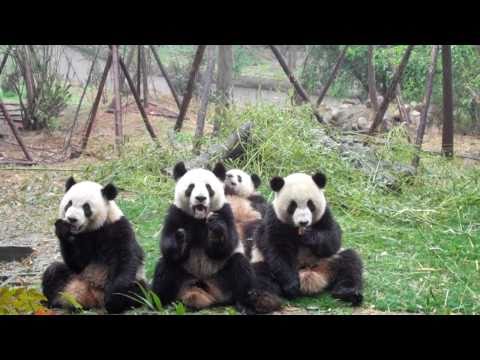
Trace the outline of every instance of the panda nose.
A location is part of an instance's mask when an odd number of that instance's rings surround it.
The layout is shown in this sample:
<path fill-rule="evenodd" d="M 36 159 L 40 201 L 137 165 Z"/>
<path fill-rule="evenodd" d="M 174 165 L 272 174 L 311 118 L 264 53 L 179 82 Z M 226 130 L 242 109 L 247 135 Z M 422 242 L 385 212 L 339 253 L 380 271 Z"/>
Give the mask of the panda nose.
<path fill-rule="evenodd" d="M 204 196 L 197 196 L 194 198 L 200 202 L 204 202 L 206 199 L 206 197 Z"/>
<path fill-rule="evenodd" d="M 77 219 L 72 217 L 67 217 L 67 220 L 71 223 L 73 224 L 77 222 Z"/>
<path fill-rule="evenodd" d="M 308 221 L 300 221 L 299 224 L 300 226 L 304 227 L 308 225 Z"/>

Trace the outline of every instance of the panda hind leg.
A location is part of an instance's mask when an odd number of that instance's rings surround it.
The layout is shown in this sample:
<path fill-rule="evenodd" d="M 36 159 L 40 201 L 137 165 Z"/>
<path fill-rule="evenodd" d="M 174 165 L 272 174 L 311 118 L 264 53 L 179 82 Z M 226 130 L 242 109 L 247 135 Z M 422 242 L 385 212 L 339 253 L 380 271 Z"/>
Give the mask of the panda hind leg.
<path fill-rule="evenodd" d="M 352 304 L 352 306 L 358 306 L 362 304 L 363 300 L 363 281 L 362 277 L 363 267 L 360 256 L 353 249 L 348 249 L 340 252 L 332 257 L 331 262 L 331 268 L 333 272 L 334 278 L 333 282 L 329 287 L 330 292 L 333 297 Z"/>
<path fill-rule="evenodd" d="M 251 300 L 254 304 L 253 307 L 258 314 L 266 314 L 281 310 L 283 302 L 281 298 L 281 289 L 277 282 L 273 278 L 269 267 L 267 263 L 263 261 L 252 263 L 251 265 L 254 272 L 254 289 L 252 292 Z"/>
<path fill-rule="evenodd" d="M 64 263 L 58 262 L 54 262 L 47 268 L 42 277 L 42 290 L 47 300 L 46 305 L 51 308 L 61 308 L 71 312 L 75 312 L 83 309 L 100 308 L 103 300 L 103 291 L 98 291 L 92 288 L 87 281 L 83 280 L 80 276 L 71 271 Z M 77 305 L 81 305 L 81 309 L 77 309 Z M 74 304 L 73 299 L 77 304 Z"/>
<path fill-rule="evenodd" d="M 42 291 L 47 300 L 47 306 L 51 308 L 64 308 L 65 306 L 64 302 L 61 298 L 61 294 L 66 288 L 69 282 L 71 282 L 75 275 L 67 266 L 67 265 L 61 262 L 54 262 L 46 269 L 42 276 Z"/>
<path fill-rule="evenodd" d="M 163 257 L 158 262 L 155 269 L 151 290 L 158 296 L 163 306 L 165 306 L 177 300 L 180 290 L 189 277 L 187 273 L 177 265 L 167 263 Z"/>

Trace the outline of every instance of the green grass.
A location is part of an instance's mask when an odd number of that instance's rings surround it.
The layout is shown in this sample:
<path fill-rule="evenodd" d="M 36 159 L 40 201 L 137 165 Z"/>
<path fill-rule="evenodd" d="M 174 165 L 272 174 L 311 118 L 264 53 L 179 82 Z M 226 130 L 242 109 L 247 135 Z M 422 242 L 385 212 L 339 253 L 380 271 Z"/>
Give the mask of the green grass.
<path fill-rule="evenodd" d="M 263 181 L 261 192 L 269 199 L 273 198 L 268 186 L 268 180 L 275 175 L 285 176 L 296 171 L 311 173 L 319 169 L 325 172 L 328 178 L 326 196 L 344 232 L 343 246 L 359 250 L 365 265 L 365 307 L 378 310 L 443 314 L 457 313 L 480 314 L 479 242 L 480 236 L 480 170 L 476 168 L 464 168 L 460 161 L 424 155 L 416 178 L 402 184 L 399 191 L 390 192 L 377 185 L 371 176 L 365 175 L 340 158 L 339 154 L 328 151 L 316 142 L 314 129 L 319 127 L 306 107 L 295 108 L 260 105 L 239 110 L 232 109 L 221 137 L 227 136 L 233 128 L 248 120 L 254 122 L 254 143 L 246 146 L 246 156 L 238 161 L 226 163 L 228 167 L 237 167 L 259 174 Z M 165 212 L 173 198 L 174 181 L 162 173 L 162 170 L 190 157 L 188 150 L 174 151 L 166 146 L 161 149 L 150 146 L 130 144 L 125 157 L 88 170 L 91 176 L 101 182 L 112 180 L 130 195 L 120 195 L 119 204 L 134 225 L 139 239 L 147 254 L 146 274 L 150 279 L 159 254 L 159 236 Z M 291 304 L 303 307 L 313 313 L 350 314 L 352 309 L 326 295 L 295 300 Z M 412 153 L 411 149 L 396 132 L 385 135 L 386 145 L 376 150 L 381 158 L 408 163 Z M 189 136 L 178 137 L 188 145 Z"/>

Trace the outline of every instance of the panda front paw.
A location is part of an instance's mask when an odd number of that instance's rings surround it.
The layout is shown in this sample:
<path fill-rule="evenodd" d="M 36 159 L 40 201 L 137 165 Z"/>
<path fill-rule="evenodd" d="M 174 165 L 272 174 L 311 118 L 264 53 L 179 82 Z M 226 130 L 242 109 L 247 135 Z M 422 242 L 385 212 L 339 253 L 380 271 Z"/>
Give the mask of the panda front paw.
<path fill-rule="evenodd" d="M 303 234 L 299 237 L 303 245 L 307 246 L 311 246 L 317 243 L 318 241 L 318 235 L 316 231 L 311 228 L 313 227 L 308 227 L 303 230 Z"/>
<path fill-rule="evenodd" d="M 207 226 L 209 233 L 209 238 L 210 238 L 214 241 L 218 241 L 223 239 L 226 235 L 226 227 L 219 214 L 214 212 L 209 215 L 207 219 Z"/>
<path fill-rule="evenodd" d="M 72 236 L 71 229 L 71 224 L 61 219 L 58 219 L 55 223 L 55 232 L 58 238 L 61 239 L 71 240 Z"/>

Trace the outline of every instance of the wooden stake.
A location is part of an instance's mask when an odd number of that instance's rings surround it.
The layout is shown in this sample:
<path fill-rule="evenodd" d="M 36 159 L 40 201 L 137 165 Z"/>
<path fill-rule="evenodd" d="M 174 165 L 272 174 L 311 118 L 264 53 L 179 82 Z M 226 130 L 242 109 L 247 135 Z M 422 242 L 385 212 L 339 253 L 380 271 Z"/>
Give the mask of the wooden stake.
<path fill-rule="evenodd" d="M 195 84 L 195 80 L 198 73 L 205 49 L 207 45 L 199 45 L 195 54 L 194 60 L 193 61 L 189 79 L 185 95 L 183 98 L 181 109 L 174 128 L 175 131 L 180 131 L 182 127 L 184 119 L 188 109 L 189 104 L 191 100 Z"/>
<path fill-rule="evenodd" d="M 435 44 L 432 48 L 432 59 L 429 70 L 428 75 L 426 86 L 426 90 L 425 94 L 424 105 L 421 115 L 419 124 L 417 129 L 415 141 L 416 153 L 413 158 L 412 162 L 412 166 L 416 168 L 418 167 L 420 159 L 419 157 L 419 153 L 421 149 L 427 122 L 427 117 L 430 104 L 433 87 L 434 80 L 439 46 Z"/>
<path fill-rule="evenodd" d="M 85 133 L 82 139 L 80 153 L 84 151 L 87 145 L 93 126 L 96 116 L 98 108 L 102 95 L 105 84 L 110 68 L 112 64 L 112 55 L 110 52 L 107 60 L 105 66 L 95 99 L 88 119 Z"/>
<path fill-rule="evenodd" d="M 13 122 L 11 119 L 9 114 L 2 100 L 0 98 L 0 109 L 4 115 L 5 119 L 22 150 L 27 160 L 32 162 L 33 160 L 30 155 L 26 148 L 20 135 L 17 131 Z"/>
<path fill-rule="evenodd" d="M 120 66 L 124 74 L 131 91 L 134 97 L 137 106 L 147 129 L 152 139 L 155 141 L 157 140 L 157 137 L 145 111 L 138 94 L 135 88 L 135 86 L 130 76 L 121 56 L 119 56 L 119 60 Z"/>
<path fill-rule="evenodd" d="M 153 45 L 150 45 L 151 52 L 152 52 L 157 63 L 163 76 L 165 79 L 170 90 L 179 110 L 181 109 L 181 103 L 175 90 L 166 71 L 166 70 L 161 62 L 159 57 Z"/>
<path fill-rule="evenodd" d="M 392 100 L 394 98 L 397 86 L 400 82 L 404 71 L 407 64 L 412 51 L 415 45 L 409 45 L 406 50 L 402 58 L 401 62 L 394 75 L 392 82 L 386 92 L 385 97 L 379 109 L 376 113 L 372 124 L 369 130 L 369 135 L 372 135 L 383 121 L 383 118 L 387 110 L 388 106 Z"/>
<path fill-rule="evenodd" d="M 316 107 L 319 107 L 327 93 L 329 88 L 333 82 L 337 75 L 341 65 L 345 57 L 347 49 L 348 49 L 348 45 L 346 45 L 342 50 L 336 61 L 334 68 L 328 80 L 322 90 L 318 98 L 316 105 Z"/>
<path fill-rule="evenodd" d="M 321 123 L 326 123 L 322 117 L 312 103 L 308 95 L 289 68 L 285 60 L 282 55 L 278 49 L 275 45 L 269 45 L 269 46 L 277 59 L 283 70 L 294 87 L 296 91 L 304 101 L 309 103 L 312 107 L 314 114 L 317 119 L 317 121 Z"/>

